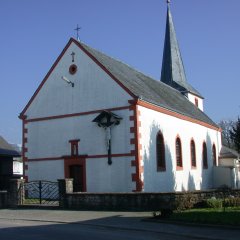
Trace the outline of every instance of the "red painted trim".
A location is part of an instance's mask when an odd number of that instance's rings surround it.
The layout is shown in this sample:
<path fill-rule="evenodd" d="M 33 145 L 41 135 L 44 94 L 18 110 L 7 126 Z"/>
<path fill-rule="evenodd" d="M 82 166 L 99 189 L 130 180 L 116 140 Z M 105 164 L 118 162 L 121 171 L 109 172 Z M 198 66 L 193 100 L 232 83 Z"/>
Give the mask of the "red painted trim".
<path fill-rule="evenodd" d="M 132 160 L 131 162 L 131 166 L 135 166 L 136 168 L 136 160 Z"/>
<path fill-rule="evenodd" d="M 203 169 L 208 169 L 208 151 L 206 142 L 204 141 L 202 145 L 202 161 Z M 203 163 L 205 163 L 204 160 L 204 149 L 206 149 L 206 164 Z"/>
<path fill-rule="evenodd" d="M 122 106 L 124 107 L 119 107 L 106 109 L 102 109 L 90 111 L 77 113 L 68 114 L 60 115 L 50 116 L 46 117 L 36 118 L 26 120 L 26 123 L 31 122 L 43 121 L 50 120 L 65 118 L 74 117 L 85 115 L 87 115 L 99 113 L 103 111 L 103 110 L 108 111 L 113 111 L 124 110 L 129 109 L 130 106 Z"/>
<path fill-rule="evenodd" d="M 54 157 L 40 158 L 36 158 L 28 159 L 28 162 L 39 161 L 46 161 L 57 160 L 61 160 L 66 158 L 70 158 L 71 156 L 61 156 L 59 157 Z M 83 157 L 87 159 L 94 158 L 106 158 L 109 156 L 107 155 L 80 155 L 76 157 L 82 158 L 83 158 Z M 135 156 L 135 151 L 134 153 L 130 153 L 116 154 L 112 154 L 111 156 L 112 158 L 123 157 L 128 157 Z M 72 157 L 75 158 L 73 155 Z"/>
<path fill-rule="evenodd" d="M 134 121 L 134 116 L 130 116 L 129 119 L 130 121 Z"/>
<path fill-rule="evenodd" d="M 215 162 L 213 158 L 212 161 L 213 159 L 213 166 L 217 166 L 218 159 L 217 158 L 216 147 L 215 143 L 213 143 L 212 148 L 212 156 L 215 158 Z"/>
<path fill-rule="evenodd" d="M 182 143 L 181 139 L 179 135 L 177 135 L 175 141 L 175 145 L 176 159 L 175 158 L 176 164 L 176 169 L 177 171 L 182 170 L 183 170 L 183 162 L 182 153 L 183 155 L 182 150 Z M 180 154 L 181 152 L 180 158 L 181 162 L 181 166 L 178 166 L 177 163 L 177 150 L 176 145 L 178 138 L 180 142 Z"/>
<path fill-rule="evenodd" d="M 151 104 L 152 103 L 145 102 L 141 100 L 137 100 L 136 103 L 138 105 L 152 110 L 166 114 L 170 116 L 171 116 L 187 121 L 201 125 L 206 127 L 217 131 L 221 131 L 221 129 L 216 127 L 209 124 L 196 119 L 183 115 L 179 113 L 174 112 L 159 106 Z"/>
<path fill-rule="evenodd" d="M 161 131 L 158 131 L 157 135 L 156 136 L 156 159 L 157 171 L 159 172 L 166 171 L 166 163 L 165 148 L 165 144 L 164 137 Z M 162 151 L 163 153 L 162 152 L 163 158 L 163 165 L 161 166 L 158 165 L 158 146 L 157 141 L 158 143 L 158 139 L 159 135 L 162 139 L 163 143 L 162 149 L 161 147 L 160 152 Z"/>
<path fill-rule="evenodd" d="M 117 157 L 127 157 L 134 156 L 135 155 L 135 151 L 134 153 L 132 152 L 130 153 L 116 154 L 111 154 L 111 157 L 114 157 L 112 158 Z M 107 155 L 88 155 L 87 158 L 106 158 L 109 156 Z"/>
<path fill-rule="evenodd" d="M 136 142 L 135 138 L 131 138 L 133 139 L 130 139 L 130 144 L 133 145 L 136 143 Z"/>
<path fill-rule="evenodd" d="M 142 191 L 143 185 L 143 183 L 141 179 L 141 174 L 143 171 L 143 170 L 140 165 L 141 157 L 140 150 L 142 147 L 141 143 L 140 145 L 139 130 L 140 122 L 139 120 L 140 112 L 137 105 L 133 105 L 132 107 L 134 112 L 134 118 L 135 116 L 134 123 L 134 128 L 129 128 L 131 129 L 129 130 L 134 132 L 135 140 L 135 151 L 131 151 L 134 152 L 135 152 L 136 172 L 137 173 L 133 174 L 132 176 L 132 180 L 136 182 L 136 191 Z M 134 178 L 133 176 L 134 175 Z M 135 189 L 134 190 L 135 192 Z"/>
<path fill-rule="evenodd" d="M 193 138 L 191 138 L 190 143 L 190 157 L 191 165 L 191 169 L 197 169 L 197 165 L 196 150 L 196 146 L 195 142 Z M 192 159 L 192 152 L 191 148 L 192 142 L 194 143 L 195 153 L 195 162 L 196 166 L 193 166 L 192 163 L 193 162 Z"/>
<path fill-rule="evenodd" d="M 27 169 L 28 171 L 28 167 L 27 163 L 28 159 L 26 156 L 27 150 L 26 145 L 27 141 L 27 137 L 26 134 L 28 133 L 28 129 L 25 127 L 26 123 L 25 117 L 24 119 L 23 117 L 22 124 L 22 152 L 23 168 L 23 176 L 25 179 L 26 171 Z"/>
<path fill-rule="evenodd" d="M 71 145 L 71 156 L 78 156 L 78 152 L 80 151 L 78 151 L 79 147 L 78 149 L 79 145 L 80 139 L 75 139 L 73 140 L 69 140 L 69 142 Z"/>

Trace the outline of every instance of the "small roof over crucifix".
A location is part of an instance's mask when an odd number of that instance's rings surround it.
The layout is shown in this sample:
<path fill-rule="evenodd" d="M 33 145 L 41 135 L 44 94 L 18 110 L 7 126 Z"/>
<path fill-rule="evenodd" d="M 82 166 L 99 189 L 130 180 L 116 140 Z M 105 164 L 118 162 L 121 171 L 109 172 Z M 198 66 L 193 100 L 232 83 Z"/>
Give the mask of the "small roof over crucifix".
<path fill-rule="evenodd" d="M 100 128 L 101 127 L 106 128 L 111 126 L 114 125 L 118 125 L 120 124 L 120 120 L 122 120 L 123 119 L 119 116 L 111 112 L 107 111 L 106 112 L 105 110 L 101 112 L 96 118 L 92 120 L 92 122 L 96 122 Z"/>

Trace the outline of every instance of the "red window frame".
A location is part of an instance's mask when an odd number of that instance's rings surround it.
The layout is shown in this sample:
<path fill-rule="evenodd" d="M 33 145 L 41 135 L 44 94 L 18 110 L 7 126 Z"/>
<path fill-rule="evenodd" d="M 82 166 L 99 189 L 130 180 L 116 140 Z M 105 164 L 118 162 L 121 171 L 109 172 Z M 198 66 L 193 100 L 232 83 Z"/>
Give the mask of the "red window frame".
<path fill-rule="evenodd" d="M 207 151 L 207 147 L 206 142 L 204 142 L 202 148 L 202 156 L 203 168 L 206 169 L 208 168 L 208 162 Z"/>
<path fill-rule="evenodd" d="M 160 132 L 158 132 L 156 139 L 156 155 L 157 167 L 157 171 L 166 171 L 165 153 L 165 147 L 163 134 Z"/>
<path fill-rule="evenodd" d="M 215 144 L 213 144 L 212 149 L 212 157 L 213 165 L 216 166 L 217 165 L 217 161 L 216 148 Z"/>
<path fill-rule="evenodd" d="M 182 146 L 180 137 L 177 137 L 176 140 L 175 144 L 176 152 L 176 162 L 177 170 L 181 170 L 183 169 L 182 156 Z"/>
<path fill-rule="evenodd" d="M 69 142 L 71 145 L 71 156 L 78 156 L 79 154 L 78 149 L 79 141 L 81 140 L 77 139 L 74 139 L 76 140 L 69 140 Z"/>
<path fill-rule="evenodd" d="M 190 151 L 191 161 L 191 165 L 192 169 L 195 169 L 197 167 L 196 158 L 196 148 L 194 140 L 192 139 L 190 143 Z"/>

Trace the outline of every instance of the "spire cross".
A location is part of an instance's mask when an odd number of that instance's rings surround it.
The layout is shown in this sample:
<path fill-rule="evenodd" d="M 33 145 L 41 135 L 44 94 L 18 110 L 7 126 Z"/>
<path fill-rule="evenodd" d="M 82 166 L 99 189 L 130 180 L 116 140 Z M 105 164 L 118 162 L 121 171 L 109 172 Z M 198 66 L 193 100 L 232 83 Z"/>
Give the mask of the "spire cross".
<path fill-rule="evenodd" d="M 78 26 L 78 25 L 77 23 L 77 28 L 75 29 L 74 29 L 77 33 L 77 40 L 81 40 L 79 38 L 79 32 L 81 28 L 81 27 Z"/>

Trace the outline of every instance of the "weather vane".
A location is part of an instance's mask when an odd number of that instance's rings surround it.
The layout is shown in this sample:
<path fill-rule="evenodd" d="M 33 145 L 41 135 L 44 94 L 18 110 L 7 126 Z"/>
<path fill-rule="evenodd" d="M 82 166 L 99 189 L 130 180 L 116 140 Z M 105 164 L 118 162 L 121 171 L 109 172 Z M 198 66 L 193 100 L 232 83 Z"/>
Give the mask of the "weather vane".
<path fill-rule="evenodd" d="M 79 34 L 79 30 L 80 32 L 81 27 L 78 26 L 78 25 L 77 23 L 77 28 L 75 29 L 74 29 L 77 33 L 77 40 L 80 41 Z"/>

